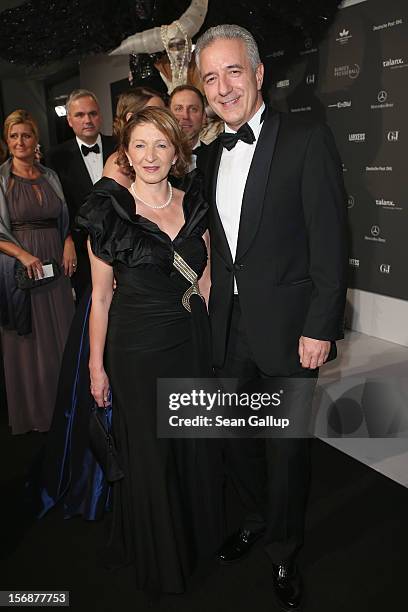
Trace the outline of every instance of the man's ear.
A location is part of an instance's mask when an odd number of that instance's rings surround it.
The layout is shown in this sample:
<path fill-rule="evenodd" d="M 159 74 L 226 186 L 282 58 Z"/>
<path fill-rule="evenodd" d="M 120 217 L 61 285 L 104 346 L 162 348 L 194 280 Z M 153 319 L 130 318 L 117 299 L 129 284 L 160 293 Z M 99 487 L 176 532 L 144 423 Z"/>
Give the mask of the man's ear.
<path fill-rule="evenodd" d="M 257 84 L 258 91 L 260 91 L 262 87 L 264 76 L 264 66 L 261 62 L 257 67 L 255 73 Z"/>
<path fill-rule="evenodd" d="M 69 113 L 68 115 L 67 113 L 66 117 L 68 124 L 72 129 L 72 123 L 70 117 Z"/>

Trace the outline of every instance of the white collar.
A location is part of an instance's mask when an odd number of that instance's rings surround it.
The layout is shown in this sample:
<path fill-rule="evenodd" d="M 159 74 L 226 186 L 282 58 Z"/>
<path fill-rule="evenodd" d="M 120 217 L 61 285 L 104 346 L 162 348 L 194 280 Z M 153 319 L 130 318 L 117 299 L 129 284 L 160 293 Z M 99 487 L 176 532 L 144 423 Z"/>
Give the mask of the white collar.
<path fill-rule="evenodd" d="M 76 136 L 76 140 L 78 145 L 81 151 L 81 145 L 83 145 L 88 148 L 95 145 L 96 144 L 100 145 L 99 146 L 102 153 L 102 145 L 101 134 L 99 133 L 97 138 L 95 142 L 93 145 L 90 145 L 81 140 L 78 136 Z"/>
<path fill-rule="evenodd" d="M 247 123 L 251 128 L 255 136 L 259 135 L 261 123 L 261 116 L 265 109 L 265 103 L 262 103 L 261 107 L 258 110 Z M 236 133 L 237 130 L 234 130 L 225 123 L 225 132 L 230 133 Z"/>

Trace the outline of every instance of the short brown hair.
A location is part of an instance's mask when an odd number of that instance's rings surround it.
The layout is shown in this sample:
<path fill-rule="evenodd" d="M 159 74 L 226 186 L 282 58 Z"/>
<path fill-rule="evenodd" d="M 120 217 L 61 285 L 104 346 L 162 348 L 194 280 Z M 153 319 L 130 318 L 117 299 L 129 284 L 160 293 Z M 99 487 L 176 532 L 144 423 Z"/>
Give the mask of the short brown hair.
<path fill-rule="evenodd" d="M 173 90 L 170 95 L 169 102 L 169 106 L 171 106 L 171 103 L 173 98 L 176 94 L 181 92 L 184 91 L 190 91 L 196 94 L 201 103 L 202 109 L 203 114 L 205 110 L 205 99 L 201 91 L 197 88 L 191 85 L 180 85 L 173 89 Z"/>
<path fill-rule="evenodd" d="M 10 130 L 14 125 L 21 124 L 29 124 L 37 141 L 39 141 L 39 129 L 37 123 L 30 113 L 23 109 L 17 109 L 7 116 L 7 118 L 5 119 L 3 131 L 4 140 L 7 141 Z"/>
<path fill-rule="evenodd" d="M 137 113 L 143 109 L 151 98 L 156 97 L 163 99 L 161 93 L 160 93 L 149 87 L 140 86 L 120 94 L 117 101 L 116 112 L 112 127 L 113 135 L 119 141 L 121 131 L 127 122 L 125 117 L 130 113 Z"/>
<path fill-rule="evenodd" d="M 183 133 L 176 120 L 168 110 L 155 107 L 147 107 L 135 115 L 125 126 L 122 132 L 120 145 L 118 151 L 118 156 L 117 163 L 125 174 L 133 179 L 135 178 L 135 174 L 134 170 L 130 165 L 126 153 L 128 150 L 132 133 L 135 127 L 144 124 L 151 124 L 157 128 L 172 144 L 175 148 L 175 153 L 177 157 L 175 164 L 171 168 L 170 173 L 177 177 L 183 176 L 188 170 L 191 157 L 191 150 L 187 139 Z"/>

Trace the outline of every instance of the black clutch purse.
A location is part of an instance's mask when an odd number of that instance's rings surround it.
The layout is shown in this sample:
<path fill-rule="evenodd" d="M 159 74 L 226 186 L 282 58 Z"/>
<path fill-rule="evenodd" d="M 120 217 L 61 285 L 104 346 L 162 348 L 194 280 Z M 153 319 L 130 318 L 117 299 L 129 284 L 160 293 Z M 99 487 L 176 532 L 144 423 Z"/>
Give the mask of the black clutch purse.
<path fill-rule="evenodd" d="M 60 277 L 61 273 L 61 268 L 55 259 L 51 259 L 46 261 L 42 262 L 43 266 L 52 265 L 53 275 L 48 277 L 39 279 L 37 280 L 29 278 L 26 268 L 19 260 L 16 260 L 15 269 L 15 274 L 14 272 L 16 283 L 18 288 L 24 290 L 30 290 L 50 283 L 54 281 Z"/>
<path fill-rule="evenodd" d="M 100 465 L 108 482 L 112 483 L 122 479 L 124 475 L 118 460 L 117 452 L 113 438 L 109 430 L 109 423 L 107 419 L 105 408 L 100 408 L 95 403 L 90 413 L 89 428 L 89 436 L 91 449 L 96 459 Z"/>

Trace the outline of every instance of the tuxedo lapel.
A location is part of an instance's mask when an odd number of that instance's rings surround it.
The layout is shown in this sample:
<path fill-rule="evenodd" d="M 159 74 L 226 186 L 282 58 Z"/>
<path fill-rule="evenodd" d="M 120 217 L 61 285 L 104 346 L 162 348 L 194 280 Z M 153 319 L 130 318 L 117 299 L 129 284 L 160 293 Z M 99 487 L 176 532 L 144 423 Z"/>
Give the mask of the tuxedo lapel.
<path fill-rule="evenodd" d="M 246 183 L 243 198 L 241 212 L 236 257 L 235 259 L 237 263 L 244 255 L 247 251 L 255 237 L 261 217 L 270 170 L 277 139 L 280 122 L 280 114 L 268 108 L 264 121 L 254 155 L 251 164 Z"/>
<path fill-rule="evenodd" d="M 78 191 L 88 193 L 92 190 L 93 184 L 84 161 L 76 140 L 74 139 L 71 144 L 72 144 L 70 152 L 71 158 L 71 164 L 67 164 L 67 167 L 71 169 L 74 175 L 72 178 L 77 183 L 78 187 Z"/>
<path fill-rule="evenodd" d="M 113 148 L 112 138 L 107 137 L 101 133 L 102 151 L 103 160 L 103 164 L 104 166 L 109 156 L 113 153 L 114 147 Z"/>
<path fill-rule="evenodd" d="M 208 193 L 210 200 L 209 214 L 211 234 L 211 248 L 215 248 L 226 263 L 232 265 L 232 256 L 222 223 L 218 211 L 216 203 L 216 197 L 217 181 L 220 162 L 223 149 L 221 143 L 217 140 L 214 146 L 215 150 L 209 161 L 207 168 L 205 172 L 208 179 Z"/>

